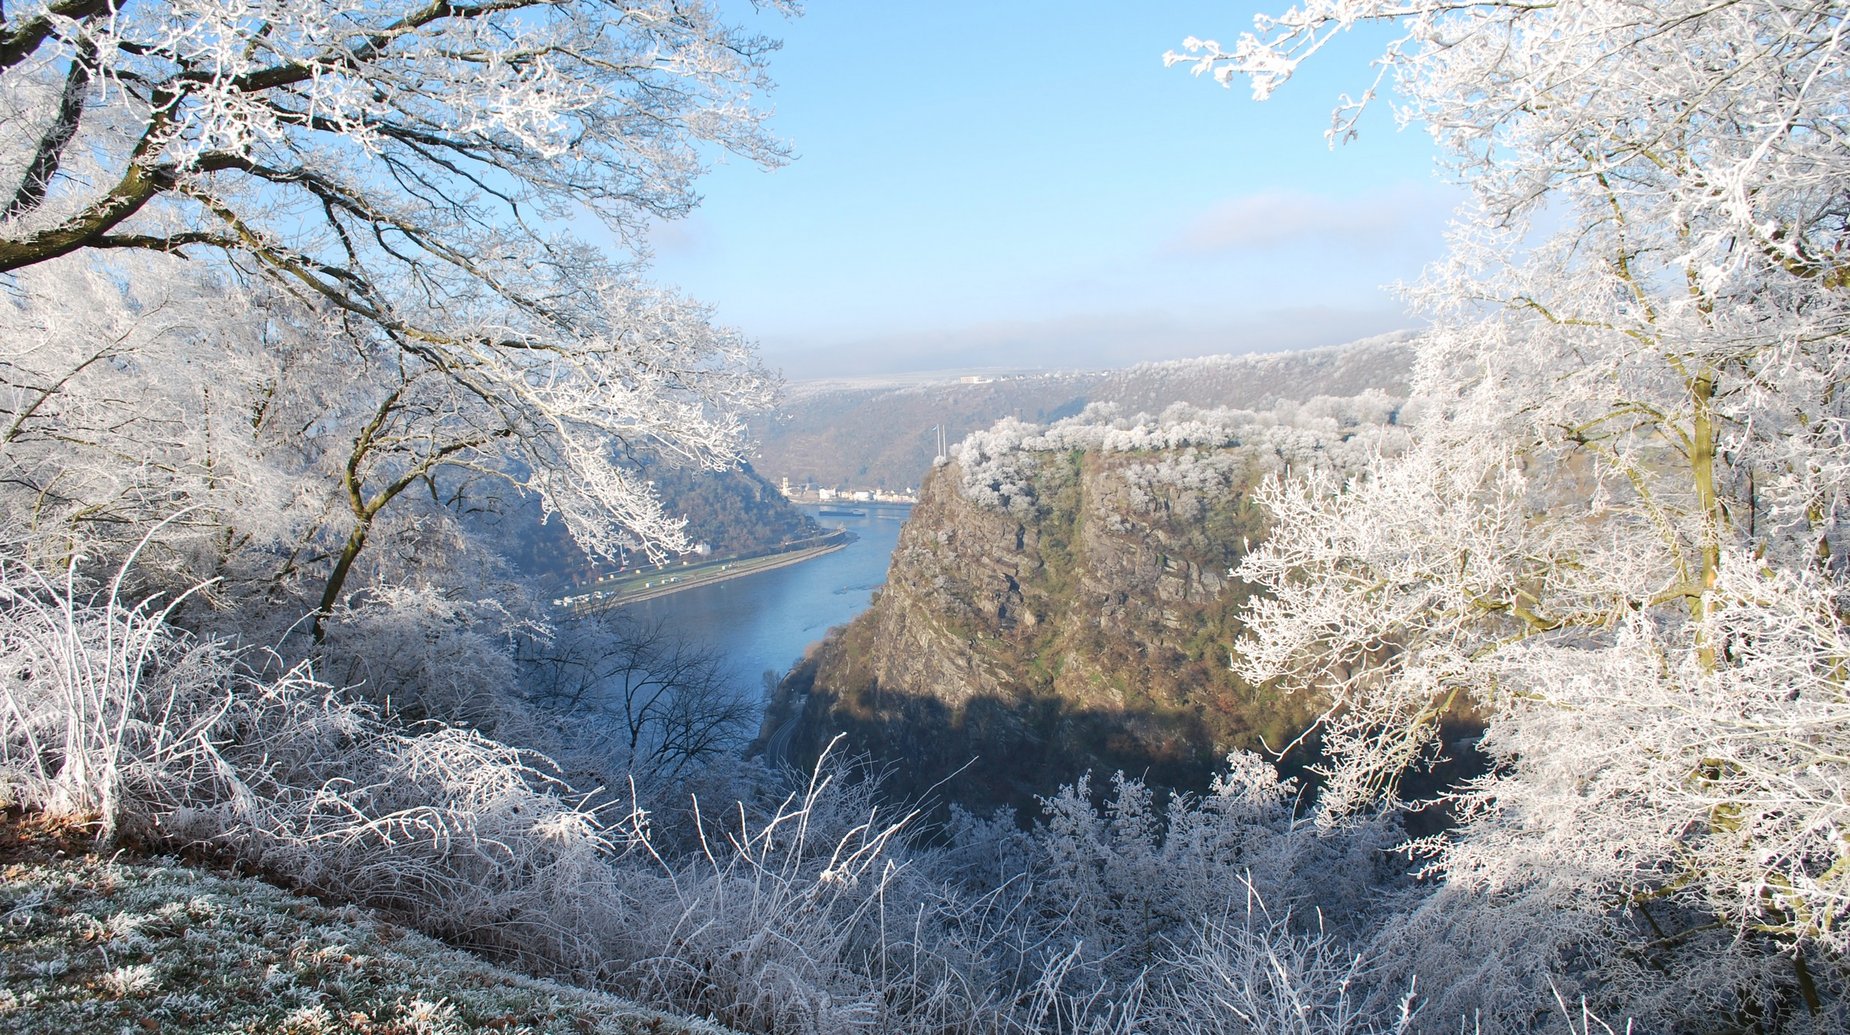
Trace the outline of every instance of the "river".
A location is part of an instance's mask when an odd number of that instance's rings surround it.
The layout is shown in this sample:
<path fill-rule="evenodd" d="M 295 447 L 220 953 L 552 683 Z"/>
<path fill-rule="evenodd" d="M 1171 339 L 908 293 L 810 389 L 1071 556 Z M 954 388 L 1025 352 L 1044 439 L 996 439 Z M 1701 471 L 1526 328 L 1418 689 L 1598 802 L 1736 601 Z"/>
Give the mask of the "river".
<path fill-rule="evenodd" d="M 812 643 L 819 641 L 834 626 L 845 624 L 869 605 L 873 591 L 885 581 L 888 565 L 909 507 L 854 503 L 852 508 L 865 511 L 865 516 L 823 515 L 813 506 L 804 508 L 826 527 L 849 529 L 857 538 L 845 548 L 799 564 L 628 605 L 624 614 L 648 622 L 658 621 L 688 641 L 713 647 L 724 657 L 729 678 L 739 692 L 756 699 L 763 690 L 762 674 L 769 669 L 781 677 Z"/>

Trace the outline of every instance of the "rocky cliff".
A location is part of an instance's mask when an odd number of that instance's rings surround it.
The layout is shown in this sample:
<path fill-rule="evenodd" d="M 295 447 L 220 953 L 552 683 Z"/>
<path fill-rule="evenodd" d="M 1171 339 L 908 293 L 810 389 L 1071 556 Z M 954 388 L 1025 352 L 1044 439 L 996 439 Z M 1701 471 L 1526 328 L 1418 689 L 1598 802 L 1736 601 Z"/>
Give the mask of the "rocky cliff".
<path fill-rule="evenodd" d="M 1266 475 L 1290 463 L 1348 463 L 1392 432 L 1392 401 L 1376 395 L 1358 405 L 1334 406 L 1281 423 L 1275 415 L 1172 409 L 1162 420 L 1108 421 L 1095 412 L 1045 428 L 1006 424 L 967 439 L 928 479 L 896 549 L 886 586 L 868 611 L 829 638 L 789 679 L 786 709 L 773 723 L 792 722 L 790 760 L 802 763 L 839 731 L 851 747 L 892 764 L 905 788 L 921 791 L 950 776 L 940 793 L 974 804 L 1022 803 L 1088 769 L 1123 769 L 1172 786 L 1194 786 L 1229 748 L 1285 745 L 1304 728 L 1318 702 L 1284 698 L 1235 678 L 1227 664 L 1249 588 L 1231 577 L 1246 541 L 1265 534 L 1253 491 Z"/>

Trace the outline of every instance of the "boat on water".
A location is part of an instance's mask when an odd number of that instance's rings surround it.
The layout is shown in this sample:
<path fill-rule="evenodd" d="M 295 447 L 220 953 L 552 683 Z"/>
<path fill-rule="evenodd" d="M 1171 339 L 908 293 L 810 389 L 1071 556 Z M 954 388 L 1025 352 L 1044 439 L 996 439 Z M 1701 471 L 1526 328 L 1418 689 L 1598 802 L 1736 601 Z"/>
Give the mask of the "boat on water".
<path fill-rule="evenodd" d="M 832 516 L 865 517 L 867 513 L 866 509 L 850 508 L 843 508 L 824 506 L 818 509 L 817 514 L 821 516 Z"/>

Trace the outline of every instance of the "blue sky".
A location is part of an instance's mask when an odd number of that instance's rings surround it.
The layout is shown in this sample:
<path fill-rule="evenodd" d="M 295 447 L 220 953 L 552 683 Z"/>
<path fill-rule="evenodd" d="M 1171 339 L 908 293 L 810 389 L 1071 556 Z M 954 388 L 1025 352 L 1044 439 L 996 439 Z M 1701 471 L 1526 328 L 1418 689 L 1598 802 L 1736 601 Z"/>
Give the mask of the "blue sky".
<path fill-rule="evenodd" d="M 1232 42 L 1257 10 L 1281 10 L 1280 3 L 1144 0 L 1136 2 L 810 0 L 801 19 L 754 15 L 754 25 L 786 42 L 774 59 L 776 131 L 793 145 L 798 160 L 770 173 L 742 161 L 717 165 L 704 181 L 699 211 L 653 234 L 657 276 L 716 306 L 719 318 L 758 340 L 768 363 L 794 378 L 972 367 L 1110 367 L 1146 360 L 1329 344 L 1414 323 L 1387 284 L 1412 277 L 1440 253 L 1442 228 L 1455 196 L 1434 177 L 1431 145 L 1421 129 L 1397 130 L 1386 107 L 1369 113 L 1360 141 L 1330 150 L 1323 136 L 1335 98 L 1372 82 L 1370 38 L 1345 39 L 1264 104 L 1160 61 L 1189 34 Z"/>

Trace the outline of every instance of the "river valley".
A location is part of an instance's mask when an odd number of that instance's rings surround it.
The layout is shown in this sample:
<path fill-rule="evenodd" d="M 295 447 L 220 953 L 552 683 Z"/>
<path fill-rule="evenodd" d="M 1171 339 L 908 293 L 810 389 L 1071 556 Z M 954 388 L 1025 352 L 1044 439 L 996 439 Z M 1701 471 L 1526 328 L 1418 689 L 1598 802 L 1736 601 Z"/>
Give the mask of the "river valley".
<path fill-rule="evenodd" d="M 828 528 L 846 528 L 857 538 L 845 548 L 798 564 L 745 578 L 717 583 L 630 605 L 625 613 L 643 622 L 659 622 L 679 638 L 713 648 L 721 654 L 728 678 L 739 694 L 755 698 L 762 693 L 764 672 L 771 671 L 781 677 L 810 645 L 822 639 L 831 627 L 846 623 L 868 606 L 875 589 L 885 581 L 889 561 L 910 507 L 856 503 L 853 508 L 865 514 L 820 513 L 816 506 L 802 508 Z"/>

